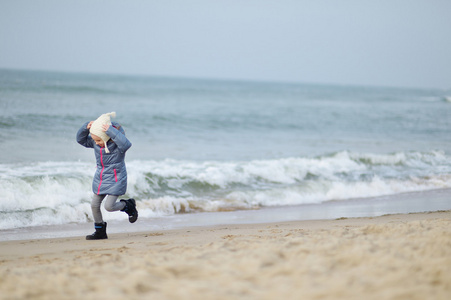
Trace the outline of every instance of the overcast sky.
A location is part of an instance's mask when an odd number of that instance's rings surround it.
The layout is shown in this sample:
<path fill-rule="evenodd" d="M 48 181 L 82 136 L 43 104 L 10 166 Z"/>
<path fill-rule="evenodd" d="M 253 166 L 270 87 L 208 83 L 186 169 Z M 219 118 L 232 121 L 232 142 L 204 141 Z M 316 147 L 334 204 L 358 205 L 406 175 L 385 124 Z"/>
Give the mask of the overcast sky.
<path fill-rule="evenodd" d="M 271 0 L 149 0 L 145 1 L 125 0 L 98 1 L 94 0 L 28 0 L 0 0 L 0 68 L 12 68 L 42 70 L 52 70 L 213 78 L 288 81 L 314 83 L 451 88 L 451 0 L 380 0 L 376 1 L 352 0 Z"/>

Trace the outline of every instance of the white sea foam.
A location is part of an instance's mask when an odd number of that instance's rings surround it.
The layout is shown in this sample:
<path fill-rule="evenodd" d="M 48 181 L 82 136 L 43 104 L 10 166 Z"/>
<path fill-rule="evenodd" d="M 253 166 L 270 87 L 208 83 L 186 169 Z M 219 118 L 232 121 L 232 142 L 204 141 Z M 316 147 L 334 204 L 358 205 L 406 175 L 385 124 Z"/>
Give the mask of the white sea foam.
<path fill-rule="evenodd" d="M 389 154 L 369 154 L 344 152 L 317 157 L 305 157 L 264 160 L 222 162 L 218 161 L 207 161 L 203 162 L 170 160 L 156 161 L 128 161 L 128 191 L 124 197 L 132 197 L 137 200 L 141 217 L 155 217 L 187 212 L 224 210 L 286 205 L 319 203 L 327 201 L 371 197 L 401 193 L 451 187 L 451 162 L 443 152 L 404 152 Z M 95 170 L 93 164 L 80 162 L 45 162 L 32 164 L 0 164 L 0 229 L 20 227 L 92 221 L 90 206 L 92 177 Z M 121 213 L 104 213 L 105 220 L 122 219 L 126 216 Z"/>

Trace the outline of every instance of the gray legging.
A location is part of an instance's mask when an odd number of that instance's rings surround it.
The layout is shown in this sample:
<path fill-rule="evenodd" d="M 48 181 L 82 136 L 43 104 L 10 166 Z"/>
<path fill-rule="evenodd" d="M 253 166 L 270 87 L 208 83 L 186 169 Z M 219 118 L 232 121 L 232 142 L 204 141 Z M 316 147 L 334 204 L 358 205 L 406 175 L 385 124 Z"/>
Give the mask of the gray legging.
<path fill-rule="evenodd" d="M 94 194 L 92 200 L 91 205 L 94 221 L 96 223 L 103 223 L 102 213 L 100 208 L 101 204 L 105 197 L 106 197 L 105 205 L 104 206 L 106 210 L 110 212 L 122 210 L 125 206 L 125 202 L 116 202 L 119 196 L 111 195 L 100 195 Z"/>

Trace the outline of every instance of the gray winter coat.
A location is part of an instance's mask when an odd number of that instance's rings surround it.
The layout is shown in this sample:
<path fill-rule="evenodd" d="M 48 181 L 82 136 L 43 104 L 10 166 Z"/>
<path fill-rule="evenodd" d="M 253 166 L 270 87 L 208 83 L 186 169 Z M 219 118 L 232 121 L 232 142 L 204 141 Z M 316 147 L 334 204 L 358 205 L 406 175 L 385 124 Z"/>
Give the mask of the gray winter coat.
<path fill-rule="evenodd" d="M 89 122 L 86 122 L 79 130 L 77 133 L 77 142 L 87 148 L 94 148 L 97 166 L 92 185 L 93 193 L 100 195 L 115 195 L 119 196 L 125 194 L 127 187 L 127 174 L 125 162 L 124 160 L 126 151 L 132 146 L 131 142 L 125 137 L 125 132 L 118 122 L 113 122 L 106 132 L 110 139 L 107 143 L 110 153 L 105 153 L 105 148 L 97 145 L 91 137 L 88 129 L 86 128 Z"/>

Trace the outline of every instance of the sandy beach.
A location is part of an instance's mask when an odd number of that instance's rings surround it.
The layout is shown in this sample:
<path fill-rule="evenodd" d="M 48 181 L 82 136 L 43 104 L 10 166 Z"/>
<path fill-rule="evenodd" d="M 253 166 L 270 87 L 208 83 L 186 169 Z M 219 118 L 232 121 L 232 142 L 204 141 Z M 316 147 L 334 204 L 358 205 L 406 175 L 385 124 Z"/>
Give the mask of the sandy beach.
<path fill-rule="evenodd" d="M 81 237 L 0 242 L 0 299 L 449 299 L 451 292 L 451 210 L 428 213 L 400 214 L 369 218 L 344 218 L 333 220 L 297 221 L 261 224 L 227 225 L 132 233 L 110 234 L 108 240 L 88 241 Z"/>

